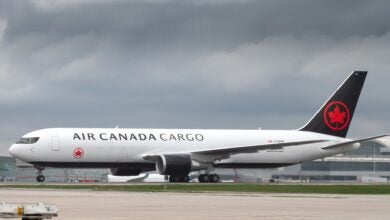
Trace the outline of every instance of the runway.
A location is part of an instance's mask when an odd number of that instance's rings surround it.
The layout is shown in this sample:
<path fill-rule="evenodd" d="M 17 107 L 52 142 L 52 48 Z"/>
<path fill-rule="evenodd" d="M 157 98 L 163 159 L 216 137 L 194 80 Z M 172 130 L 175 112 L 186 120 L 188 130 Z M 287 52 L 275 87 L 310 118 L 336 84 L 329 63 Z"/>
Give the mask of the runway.
<path fill-rule="evenodd" d="M 39 202 L 56 204 L 59 209 L 59 217 L 55 218 L 59 220 L 98 219 L 171 219 L 184 219 L 188 220 L 197 219 L 261 219 L 284 220 L 308 219 L 329 220 L 362 219 L 366 220 L 381 219 L 386 220 L 390 218 L 390 195 L 330 195 L 308 194 L 270 194 L 248 193 L 152 193 L 92 191 L 86 190 L 51 190 L 17 189 L 0 189 L 0 202 L 17 203 L 34 203 Z"/>

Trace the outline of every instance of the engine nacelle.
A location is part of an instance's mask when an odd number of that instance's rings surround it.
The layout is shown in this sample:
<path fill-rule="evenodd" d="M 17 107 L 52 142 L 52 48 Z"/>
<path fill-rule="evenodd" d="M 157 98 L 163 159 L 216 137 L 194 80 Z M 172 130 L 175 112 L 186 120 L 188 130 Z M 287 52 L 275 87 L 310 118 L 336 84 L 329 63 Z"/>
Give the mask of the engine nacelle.
<path fill-rule="evenodd" d="M 139 175 L 142 171 L 141 169 L 122 168 L 111 168 L 110 170 L 112 175 L 119 176 L 135 176 Z"/>
<path fill-rule="evenodd" d="M 159 155 L 155 161 L 156 165 L 156 169 L 159 174 L 163 175 L 184 176 L 188 175 L 191 171 L 196 171 L 198 170 L 207 169 L 208 166 L 200 163 L 191 159 L 191 157 L 187 155 Z"/>

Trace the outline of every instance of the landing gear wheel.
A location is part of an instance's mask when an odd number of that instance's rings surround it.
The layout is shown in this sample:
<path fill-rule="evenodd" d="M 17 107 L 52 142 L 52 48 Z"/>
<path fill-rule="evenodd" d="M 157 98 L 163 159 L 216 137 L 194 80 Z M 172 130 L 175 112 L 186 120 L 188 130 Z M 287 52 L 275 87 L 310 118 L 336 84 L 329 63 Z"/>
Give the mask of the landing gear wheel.
<path fill-rule="evenodd" d="M 45 176 L 43 175 L 38 175 L 36 178 L 37 182 L 44 182 L 45 180 Z"/>
<path fill-rule="evenodd" d="M 208 183 L 210 180 L 210 175 L 206 174 L 207 175 L 204 175 L 203 179 L 205 183 Z"/>
<path fill-rule="evenodd" d="M 207 174 L 202 174 L 198 176 L 198 179 L 200 183 L 208 183 L 210 179 L 209 175 Z"/>
<path fill-rule="evenodd" d="M 189 182 L 190 179 L 189 176 L 176 176 L 170 175 L 169 178 L 169 182 Z"/>
<path fill-rule="evenodd" d="M 212 174 L 208 176 L 210 177 L 209 180 L 210 182 L 214 183 L 218 183 L 220 179 L 218 175 L 216 174 Z"/>
<path fill-rule="evenodd" d="M 198 179 L 200 183 L 218 183 L 220 181 L 220 177 L 216 174 L 202 174 L 198 176 Z"/>

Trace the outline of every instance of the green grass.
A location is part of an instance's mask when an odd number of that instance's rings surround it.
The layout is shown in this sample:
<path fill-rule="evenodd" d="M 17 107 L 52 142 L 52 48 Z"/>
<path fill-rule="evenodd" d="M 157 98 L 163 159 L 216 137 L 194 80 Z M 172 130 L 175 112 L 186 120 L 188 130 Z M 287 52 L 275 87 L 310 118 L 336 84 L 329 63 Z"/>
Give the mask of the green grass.
<path fill-rule="evenodd" d="M 370 194 L 375 195 L 382 194 L 386 194 L 390 195 L 390 185 L 320 185 L 304 184 L 300 185 L 274 184 L 133 184 L 129 185 L 119 184 L 121 185 L 114 184 L 110 185 L 98 184 L 94 185 L 88 184 L 30 184 L 32 185 L 24 184 L 9 184 L 5 185 L 0 185 L 0 188 L 10 188 L 15 189 L 20 188 L 29 189 L 33 188 L 36 189 L 52 189 L 75 190 L 111 191 L 142 192 L 177 192 L 188 193 L 211 192 L 228 192 L 251 193 L 305 193 L 328 194 Z"/>

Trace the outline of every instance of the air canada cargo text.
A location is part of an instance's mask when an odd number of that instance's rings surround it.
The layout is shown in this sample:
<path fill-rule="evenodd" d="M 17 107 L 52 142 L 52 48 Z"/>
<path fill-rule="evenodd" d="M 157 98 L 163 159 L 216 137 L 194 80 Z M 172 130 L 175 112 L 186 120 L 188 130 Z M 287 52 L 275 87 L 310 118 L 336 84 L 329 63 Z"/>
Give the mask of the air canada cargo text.
<path fill-rule="evenodd" d="M 204 141 L 204 135 L 197 133 L 198 134 L 188 133 L 165 133 L 155 134 L 151 133 L 147 134 L 141 133 L 97 133 L 99 134 L 93 133 L 74 133 L 73 140 L 87 140 L 94 141 L 92 140 L 111 141 L 155 141 L 159 140 L 164 141 Z"/>

